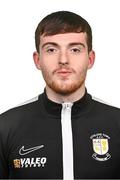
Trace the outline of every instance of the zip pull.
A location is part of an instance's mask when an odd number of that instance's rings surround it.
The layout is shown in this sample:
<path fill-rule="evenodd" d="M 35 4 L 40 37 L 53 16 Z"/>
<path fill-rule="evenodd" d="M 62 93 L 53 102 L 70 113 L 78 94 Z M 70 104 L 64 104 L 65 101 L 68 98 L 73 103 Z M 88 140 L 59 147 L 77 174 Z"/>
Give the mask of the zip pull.
<path fill-rule="evenodd" d="M 66 108 L 67 110 L 71 110 L 73 103 L 69 102 L 64 102 L 66 103 L 62 103 L 62 107 L 65 112 Z"/>
<path fill-rule="evenodd" d="M 62 130 L 62 134 L 63 156 L 63 179 L 66 180 L 73 180 L 74 178 L 73 161 L 73 141 L 72 132 L 71 119 L 71 115 L 72 107 L 73 103 L 69 102 L 66 102 L 62 104 L 61 120 Z"/>

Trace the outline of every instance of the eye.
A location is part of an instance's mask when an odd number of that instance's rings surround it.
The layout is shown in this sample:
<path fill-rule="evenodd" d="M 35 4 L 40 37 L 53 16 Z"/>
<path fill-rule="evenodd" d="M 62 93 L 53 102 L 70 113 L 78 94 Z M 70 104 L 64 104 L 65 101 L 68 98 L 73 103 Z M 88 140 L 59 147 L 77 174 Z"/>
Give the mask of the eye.
<path fill-rule="evenodd" d="M 75 48 L 77 47 L 73 48 L 70 50 L 74 53 L 80 53 L 81 51 L 81 49 L 79 48 Z"/>
<path fill-rule="evenodd" d="M 46 52 L 49 53 L 53 53 L 57 52 L 57 49 L 53 48 L 50 48 L 46 49 Z"/>

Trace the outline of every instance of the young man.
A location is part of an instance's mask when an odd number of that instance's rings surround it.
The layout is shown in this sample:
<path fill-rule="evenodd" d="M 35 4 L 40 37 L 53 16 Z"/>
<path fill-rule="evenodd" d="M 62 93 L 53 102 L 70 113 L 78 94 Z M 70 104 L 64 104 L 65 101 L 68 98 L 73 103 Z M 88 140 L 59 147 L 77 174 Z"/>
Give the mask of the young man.
<path fill-rule="evenodd" d="M 92 96 L 88 94 L 85 85 L 86 74 L 88 69 L 92 68 L 95 58 L 95 54 L 92 48 L 92 35 L 91 28 L 87 21 L 78 15 L 71 12 L 62 11 L 51 14 L 47 16 L 39 23 L 35 33 L 36 51 L 33 56 L 36 67 L 41 71 L 46 84 L 44 93 L 40 94 L 37 99 L 29 103 L 12 109 L 0 115 L 0 178 L 3 179 L 32 179 L 63 179 L 67 180 L 78 179 L 91 179 L 120 178 L 120 110 L 118 109 L 93 100 Z"/>

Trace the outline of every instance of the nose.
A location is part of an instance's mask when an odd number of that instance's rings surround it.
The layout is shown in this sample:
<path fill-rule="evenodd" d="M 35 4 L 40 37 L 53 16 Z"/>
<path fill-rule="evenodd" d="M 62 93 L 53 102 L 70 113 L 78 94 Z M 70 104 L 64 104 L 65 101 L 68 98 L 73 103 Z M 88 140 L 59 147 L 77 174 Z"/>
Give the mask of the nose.
<path fill-rule="evenodd" d="M 68 65 L 69 64 L 69 60 L 68 56 L 66 52 L 61 52 L 59 58 L 59 65 Z"/>

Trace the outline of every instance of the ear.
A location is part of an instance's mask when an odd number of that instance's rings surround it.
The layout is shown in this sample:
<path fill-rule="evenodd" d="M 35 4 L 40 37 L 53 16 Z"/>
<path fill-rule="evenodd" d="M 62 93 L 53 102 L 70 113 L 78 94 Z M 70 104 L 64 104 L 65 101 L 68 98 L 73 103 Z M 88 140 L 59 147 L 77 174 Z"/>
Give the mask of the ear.
<path fill-rule="evenodd" d="M 95 60 L 95 52 L 92 50 L 90 51 L 88 56 L 89 56 L 88 69 L 91 69 L 93 67 Z"/>
<path fill-rule="evenodd" d="M 33 58 L 35 65 L 37 68 L 37 69 L 41 70 L 40 58 L 39 53 L 35 51 L 33 54 Z"/>

